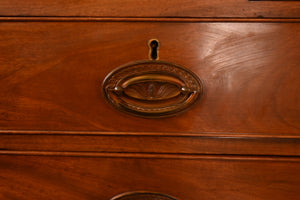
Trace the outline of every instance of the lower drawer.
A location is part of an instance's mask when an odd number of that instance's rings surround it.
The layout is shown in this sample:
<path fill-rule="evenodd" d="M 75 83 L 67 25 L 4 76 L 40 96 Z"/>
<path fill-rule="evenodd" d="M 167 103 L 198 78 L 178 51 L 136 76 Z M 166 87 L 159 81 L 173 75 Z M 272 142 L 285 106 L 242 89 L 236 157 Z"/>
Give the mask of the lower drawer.
<path fill-rule="evenodd" d="M 300 158 L 261 157 L 215 156 L 197 156 L 187 155 L 175 156 L 171 154 L 135 154 L 73 153 L 57 153 L 27 152 L 19 155 L 15 153 L 0 156 L 0 199 L 83 199 L 108 200 L 114 196 L 124 192 L 146 190 L 170 195 L 182 200 L 212 200 L 216 199 L 232 200 L 236 199 L 251 200 L 281 200 L 285 199 L 294 200 L 299 199 L 300 181 L 299 171 L 300 165 Z"/>

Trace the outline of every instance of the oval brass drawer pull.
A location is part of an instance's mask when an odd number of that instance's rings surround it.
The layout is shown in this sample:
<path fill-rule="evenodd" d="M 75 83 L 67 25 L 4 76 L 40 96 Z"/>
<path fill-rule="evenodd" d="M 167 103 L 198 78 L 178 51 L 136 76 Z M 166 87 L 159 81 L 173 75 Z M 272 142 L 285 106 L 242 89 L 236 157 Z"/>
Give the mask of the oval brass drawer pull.
<path fill-rule="evenodd" d="M 157 60 L 158 56 L 158 45 L 154 48 L 156 52 L 154 54 L 150 48 L 151 54 L 154 58 L 151 60 L 145 60 L 133 62 L 120 67 L 108 74 L 103 83 L 103 92 L 107 101 L 117 109 L 124 112 L 138 116 L 145 117 L 164 117 L 174 115 L 185 111 L 198 101 L 202 94 L 203 90 L 202 84 L 198 77 L 192 72 L 184 67 L 165 61 Z"/>
<path fill-rule="evenodd" d="M 136 192 L 129 192 L 118 195 L 112 198 L 111 200 L 178 200 L 168 195 L 162 194 L 161 193 L 149 192 L 138 191 Z"/>

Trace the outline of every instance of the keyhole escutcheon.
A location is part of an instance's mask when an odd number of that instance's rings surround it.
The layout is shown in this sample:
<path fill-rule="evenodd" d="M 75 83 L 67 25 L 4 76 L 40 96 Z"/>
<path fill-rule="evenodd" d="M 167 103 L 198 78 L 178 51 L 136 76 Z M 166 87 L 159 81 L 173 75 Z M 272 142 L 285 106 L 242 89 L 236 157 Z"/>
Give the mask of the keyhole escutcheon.
<path fill-rule="evenodd" d="M 154 60 L 158 60 L 159 58 L 159 47 L 160 45 L 158 40 L 156 39 L 151 39 L 151 41 L 150 39 L 148 43 L 149 49 L 149 59 Z"/>

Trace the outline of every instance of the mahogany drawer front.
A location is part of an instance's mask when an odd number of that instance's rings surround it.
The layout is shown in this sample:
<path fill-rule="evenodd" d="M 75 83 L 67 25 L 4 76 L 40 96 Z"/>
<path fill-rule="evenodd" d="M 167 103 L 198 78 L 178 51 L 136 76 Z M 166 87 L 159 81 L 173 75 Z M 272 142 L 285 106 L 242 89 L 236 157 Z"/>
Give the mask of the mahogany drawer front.
<path fill-rule="evenodd" d="M 75 3 L 71 0 L 9 0 L 11 1 L 1 0 L 0 3 L 0 16 L 75 16 L 114 17 L 217 17 L 258 18 L 272 18 L 276 17 L 281 18 L 299 18 L 300 8 L 300 1 L 288 1 L 284 0 L 280 1 L 260 0 L 262 1 L 238 0 L 216 0 L 212 1 L 208 0 L 188 0 L 184 1 L 178 0 L 167 1 L 129 0 L 82 0 Z"/>
<path fill-rule="evenodd" d="M 170 195 L 182 200 L 216 200 L 220 199 L 231 200 L 240 199 L 251 200 L 255 199 L 260 200 L 272 199 L 277 200 L 283 200 L 287 199 L 294 200 L 299 199 L 300 179 L 299 172 L 300 162 L 299 158 L 237 157 L 174 156 L 168 155 L 138 155 L 111 154 L 67 155 L 50 155 L 0 155 L 0 196 L 2 200 L 15 199 L 59 199 L 90 200 L 95 199 L 108 200 L 114 196 L 124 192 L 146 190 Z"/>
<path fill-rule="evenodd" d="M 199 133 L 257 133 L 299 137 L 299 112 L 300 108 L 299 95 L 300 74 L 299 61 L 299 25 L 295 23 L 172 23 L 138 22 L 132 23 L 116 22 L 32 22 L 1 22 L 0 27 L 0 89 L 2 94 L 0 98 L 0 130 L 27 130 L 72 131 L 157 132 L 171 132 L 184 134 Z M 116 111 L 104 100 L 101 89 L 102 82 L 106 75 L 120 65 L 137 60 L 149 59 L 147 41 L 152 38 L 156 38 L 161 42 L 160 59 L 183 65 L 192 71 L 202 80 L 204 87 L 204 95 L 198 104 L 187 112 L 175 117 L 159 119 L 147 119 L 135 117 Z"/>

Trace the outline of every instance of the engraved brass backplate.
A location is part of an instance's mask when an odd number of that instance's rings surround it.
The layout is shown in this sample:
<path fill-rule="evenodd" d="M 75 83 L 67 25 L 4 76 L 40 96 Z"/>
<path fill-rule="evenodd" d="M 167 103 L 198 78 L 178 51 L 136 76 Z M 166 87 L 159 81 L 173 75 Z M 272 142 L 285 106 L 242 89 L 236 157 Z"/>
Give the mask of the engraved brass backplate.
<path fill-rule="evenodd" d="M 139 61 L 127 64 L 116 69 L 107 75 L 103 83 L 103 92 L 106 99 L 113 107 L 119 110 L 136 116 L 153 118 L 158 117 L 165 117 L 175 115 L 188 109 L 199 100 L 203 91 L 202 83 L 194 73 L 184 67 L 164 61 L 154 60 L 146 60 L 144 61 Z"/>
<path fill-rule="evenodd" d="M 178 200 L 168 195 L 163 194 L 159 193 L 149 192 L 138 191 L 136 192 L 129 192 L 118 195 L 112 198 L 111 200 Z"/>

